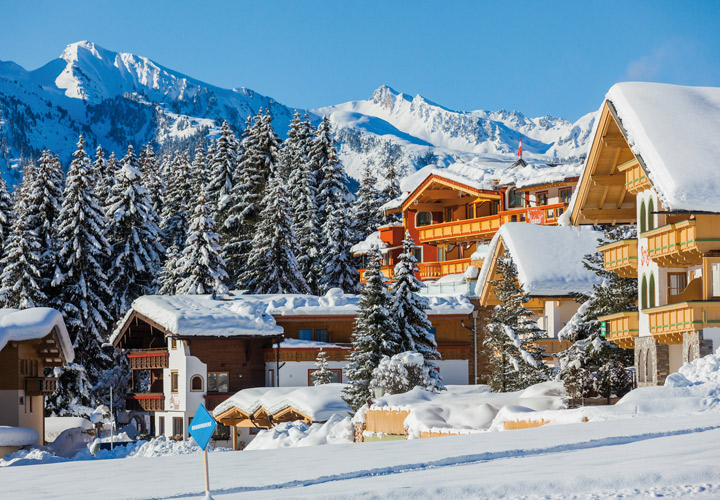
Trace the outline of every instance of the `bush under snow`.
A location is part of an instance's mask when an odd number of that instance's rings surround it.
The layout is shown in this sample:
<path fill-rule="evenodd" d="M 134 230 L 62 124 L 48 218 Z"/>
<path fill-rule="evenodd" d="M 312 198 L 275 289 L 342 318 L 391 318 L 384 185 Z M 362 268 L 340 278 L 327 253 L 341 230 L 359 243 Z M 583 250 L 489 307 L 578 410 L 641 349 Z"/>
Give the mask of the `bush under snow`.
<path fill-rule="evenodd" d="M 298 421 L 282 423 L 273 428 L 259 432 L 256 436 L 247 446 L 245 450 L 273 449 L 291 447 L 300 447 L 331 444 L 344 444 L 353 442 L 353 428 L 350 418 L 334 415 L 324 424 L 317 423 L 310 425 L 302 421 Z"/>

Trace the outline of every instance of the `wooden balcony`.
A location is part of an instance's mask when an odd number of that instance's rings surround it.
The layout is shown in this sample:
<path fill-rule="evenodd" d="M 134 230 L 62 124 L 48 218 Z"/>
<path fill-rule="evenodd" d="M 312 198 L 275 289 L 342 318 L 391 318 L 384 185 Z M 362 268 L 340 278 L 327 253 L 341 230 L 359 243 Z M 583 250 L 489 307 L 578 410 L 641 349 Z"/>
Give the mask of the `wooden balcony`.
<path fill-rule="evenodd" d="M 663 267 L 688 267 L 701 264 L 703 256 L 714 250 L 720 250 L 720 230 L 717 224 L 717 219 L 709 215 L 696 215 L 695 218 L 665 225 L 643 233 L 641 236 L 647 238 L 648 246 L 648 256 Z"/>
<path fill-rule="evenodd" d="M 394 278 L 394 265 L 389 265 L 387 266 L 382 266 L 381 271 L 384 276 L 390 281 Z M 359 270 L 360 276 L 363 283 L 366 281 L 364 275 L 368 268 L 364 268 Z"/>
<path fill-rule="evenodd" d="M 639 314 L 637 310 L 633 312 L 622 312 L 610 315 L 599 317 L 598 320 L 606 323 L 606 339 L 617 344 L 620 347 L 626 349 L 634 348 L 634 339 L 639 335 Z"/>
<path fill-rule="evenodd" d="M 163 393 L 140 393 L 136 394 L 130 394 L 125 396 L 127 410 L 136 411 L 146 411 L 150 412 L 155 411 L 164 411 L 164 405 L 165 397 Z"/>
<path fill-rule="evenodd" d="M 720 327 L 720 301 L 687 301 L 648 309 L 644 310 L 649 315 L 649 326 L 650 332 L 658 342 L 665 344 L 682 344 L 684 332 L 698 331 L 710 327 Z"/>
<path fill-rule="evenodd" d="M 136 350 L 131 350 L 127 356 L 129 361 L 130 369 L 134 370 L 155 369 L 160 369 L 169 368 L 169 352 L 165 349 L 138 349 Z"/>
<path fill-rule="evenodd" d="M 442 271 L 442 267 L 440 262 L 425 262 L 421 263 L 418 263 L 418 268 L 421 279 L 434 279 L 439 278 L 443 276 Z"/>
<path fill-rule="evenodd" d="M 27 396 L 51 396 L 55 391 L 57 383 L 57 378 L 49 377 L 26 377 L 24 380 L 24 391 Z"/>
<path fill-rule="evenodd" d="M 568 349 L 572 344 L 572 342 L 553 338 L 548 338 L 544 339 L 539 339 L 533 343 L 539 347 L 544 348 L 544 358 L 551 358 L 560 353 Z"/>
<path fill-rule="evenodd" d="M 606 270 L 614 272 L 624 278 L 637 277 L 638 262 L 637 247 L 637 239 L 628 239 L 610 243 L 597 248 L 604 254 L 604 266 Z"/>
<path fill-rule="evenodd" d="M 567 204 L 559 204 L 515 209 L 488 216 L 471 219 L 461 220 L 418 227 L 419 242 L 423 243 L 452 242 L 465 241 L 492 237 L 502 224 L 509 222 L 530 222 L 543 225 L 555 225 L 559 216 L 566 210 Z"/>
<path fill-rule="evenodd" d="M 648 189 L 652 186 L 640 164 L 634 157 L 632 160 L 618 166 L 617 171 L 625 173 L 625 189 L 631 194 L 635 195 L 644 190 Z"/>

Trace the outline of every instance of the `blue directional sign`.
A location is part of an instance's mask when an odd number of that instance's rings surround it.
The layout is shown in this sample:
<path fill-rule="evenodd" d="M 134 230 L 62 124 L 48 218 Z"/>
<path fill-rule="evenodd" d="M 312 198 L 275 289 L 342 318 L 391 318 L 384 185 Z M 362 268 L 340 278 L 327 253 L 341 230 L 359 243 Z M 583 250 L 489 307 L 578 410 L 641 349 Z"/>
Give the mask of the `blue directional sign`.
<path fill-rule="evenodd" d="M 204 451 L 217 426 L 218 425 L 206 408 L 201 404 L 195 414 L 189 427 L 189 433 L 200 447 Z"/>

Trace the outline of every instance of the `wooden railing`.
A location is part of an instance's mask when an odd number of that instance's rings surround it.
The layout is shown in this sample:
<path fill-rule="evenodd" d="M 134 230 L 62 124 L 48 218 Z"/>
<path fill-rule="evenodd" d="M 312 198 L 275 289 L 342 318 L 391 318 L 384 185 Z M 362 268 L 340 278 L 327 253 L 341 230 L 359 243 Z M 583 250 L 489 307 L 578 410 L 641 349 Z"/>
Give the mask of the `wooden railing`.
<path fill-rule="evenodd" d="M 683 343 L 683 332 L 697 331 L 712 327 L 720 327 L 720 301 L 690 301 L 673 304 L 669 304 L 644 310 L 649 315 L 649 326 L 650 332 L 660 343 L 669 344 Z"/>
<path fill-rule="evenodd" d="M 607 340 L 615 343 L 622 348 L 628 349 L 634 347 L 634 339 L 639 335 L 639 313 L 635 311 L 633 312 L 622 312 L 610 315 L 599 317 L 598 320 L 605 323 L 605 334 Z"/>
<path fill-rule="evenodd" d="M 55 392 L 57 383 L 57 378 L 49 377 L 26 377 L 24 380 L 24 391 L 27 396 L 50 396 Z"/>
<path fill-rule="evenodd" d="M 440 262 L 424 262 L 422 263 L 418 263 L 419 274 L 421 279 L 432 278 L 438 278 L 442 276 L 442 267 Z"/>
<path fill-rule="evenodd" d="M 136 411 L 164 411 L 164 405 L 165 397 L 163 393 L 139 393 L 137 394 L 129 394 L 125 396 L 127 410 Z"/>
<path fill-rule="evenodd" d="M 641 191 L 650 188 L 651 184 L 638 160 L 634 158 L 633 159 L 617 167 L 617 170 L 625 173 L 626 182 L 625 183 L 625 189 L 630 193 L 636 195 Z"/>
<path fill-rule="evenodd" d="M 614 272 L 622 277 L 637 277 L 638 260 L 637 249 L 637 239 L 628 239 L 610 243 L 597 248 L 602 252 L 604 257 L 604 266 L 606 270 Z"/>
<path fill-rule="evenodd" d="M 139 349 L 137 350 L 131 350 L 127 356 L 129 361 L 130 369 L 136 370 L 149 369 L 160 369 L 169 368 L 169 352 L 165 349 Z"/>
<path fill-rule="evenodd" d="M 556 224 L 558 217 L 567 209 L 567 204 L 560 203 L 551 205 L 515 209 L 499 213 L 499 214 L 470 219 L 447 222 L 418 227 L 418 238 L 421 243 L 444 241 L 458 241 L 480 237 L 490 237 L 499 229 L 502 224 L 509 222 L 531 222 L 539 224 Z"/>
<path fill-rule="evenodd" d="M 648 256 L 663 267 L 687 267 L 701 264 L 703 256 L 714 250 L 720 250 L 720 230 L 717 224 L 717 216 L 697 214 L 695 219 L 690 219 L 665 225 L 642 233 L 642 237 L 647 238 Z"/>

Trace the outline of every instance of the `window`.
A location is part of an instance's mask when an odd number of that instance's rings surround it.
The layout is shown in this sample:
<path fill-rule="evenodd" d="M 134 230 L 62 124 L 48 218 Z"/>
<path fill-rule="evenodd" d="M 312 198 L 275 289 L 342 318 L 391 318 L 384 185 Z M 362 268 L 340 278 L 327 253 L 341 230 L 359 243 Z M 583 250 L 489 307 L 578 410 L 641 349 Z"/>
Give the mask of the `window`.
<path fill-rule="evenodd" d="M 227 426 L 221 423 L 218 423 L 213 434 L 212 438 L 217 441 L 226 441 L 230 439 L 230 427 Z"/>
<path fill-rule="evenodd" d="M 271 369 L 268 372 L 267 386 L 270 387 L 275 387 L 275 370 Z"/>
<path fill-rule="evenodd" d="M 720 297 L 720 262 L 711 262 L 712 288 L 712 297 Z"/>
<path fill-rule="evenodd" d="M 647 297 L 648 299 L 647 290 L 647 277 L 643 274 L 641 285 L 640 296 L 641 294 L 641 306 L 643 310 L 648 308 L 647 307 Z"/>
<path fill-rule="evenodd" d="M 208 392 L 229 392 L 229 372 L 214 372 L 212 373 L 208 373 Z"/>
<path fill-rule="evenodd" d="M 171 392 L 174 393 L 178 393 L 179 381 L 179 379 L 178 372 L 174 370 L 175 371 L 171 371 Z"/>
<path fill-rule="evenodd" d="M 196 391 L 194 392 L 203 391 L 203 380 L 202 376 L 198 375 L 194 375 L 191 379 L 191 391 Z"/>
<path fill-rule="evenodd" d="M 381 254 L 382 261 L 382 265 L 385 266 L 390 266 L 391 264 L 391 256 L 390 252 L 385 252 Z"/>
<path fill-rule="evenodd" d="M 312 330 L 310 329 L 300 329 L 299 332 L 299 338 L 300 340 L 304 340 L 311 341 L 312 339 Z"/>
<path fill-rule="evenodd" d="M 648 202 L 648 217 L 647 230 L 649 231 L 653 229 L 654 229 L 654 213 L 653 215 L 654 209 L 653 201 L 651 198 Z"/>
<path fill-rule="evenodd" d="M 158 430 L 157 437 L 164 436 L 165 434 L 165 417 L 161 416 L 158 421 Z"/>
<path fill-rule="evenodd" d="M 493 200 L 491 206 L 491 211 L 490 215 L 496 215 L 499 213 L 500 207 L 500 201 L 498 200 Z"/>
<path fill-rule="evenodd" d="M 328 330 L 326 329 L 315 329 L 314 332 L 314 340 L 318 342 L 327 342 L 329 341 Z"/>
<path fill-rule="evenodd" d="M 473 219 L 475 216 L 475 205 L 473 204 L 469 204 L 467 205 L 467 209 L 466 218 L 469 219 Z"/>
<path fill-rule="evenodd" d="M 415 247 L 413 252 L 416 262 L 422 262 L 422 248 L 420 247 Z"/>
<path fill-rule="evenodd" d="M 178 436 L 182 438 L 183 436 L 183 418 L 181 417 L 173 417 L 173 436 L 177 437 Z"/>
<path fill-rule="evenodd" d="M 648 298 L 649 307 L 655 307 L 655 282 L 654 273 L 650 274 Z"/>
<path fill-rule="evenodd" d="M 543 206 L 547 205 L 548 198 L 548 194 L 546 190 L 545 192 L 537 192 L 536 195 L 536 206 Z"/>
<path fill-rule="evenodd" d="M 509 192 L 508 199 L 508 204 L 509 208 L 519 208 L 524 206 L 524 200 L 522 194 L 513 189 Z"/>
<path fill-rule="evenodd" d="M 428 225 L 432 224 L 432 213 L 430 212 L 418 212 L 416 218 L 416 227 L 419 227 Z"/>
<path fill-rule="evenodd" d="M 342 378 L 342 369 L 327 369 L 331 374 L 331 383 L 340 383 Z M 315 369 L 308 369 L 308 386 L 314 385 L 314 382 L 312 378 L 312 374 L 318 370 Z"/>
<path fill-rule="evenodd" d="M 171 340 L 171 347 L 173 350 L 177 348 L 177 339 L 174 337 L 172 337 Z"/>
<path fill-rule="evenodd" d="M 668 293 L 670 296 L 679 295 L 686 288 L 687 284 L 687 277 L 685 273 L 668 273 Z"/>
<path fill-rule="evenodd" d="M 443 222 L 448 222 L 452 221 L 453 209 L 448 207 L 444 209 L 444 218 Z"/>
<path fill-rule="evenodd" d="M 438 246 L 437 249 L 437 257 L 439 262 L 444 262 L 446 259 L 447 248 L 444 246 Z"/>
<path fill-rule="evenodd" d="M 639 218 L 640 222 L 640 232 L 641 234 L 645 232 L 646 232 L 646 209 L 644 199 L 642 202 L 641 200 L 640 210 L 640 214 Z"/>
<path fill-rule="evenodd" d="M 559 196 L 560 202 L 564 204 L 568 204 L 570 201 L 572 193 L 572 191 L 569 187 L 565 189 L 560 189 L 559 192 Z"/>

